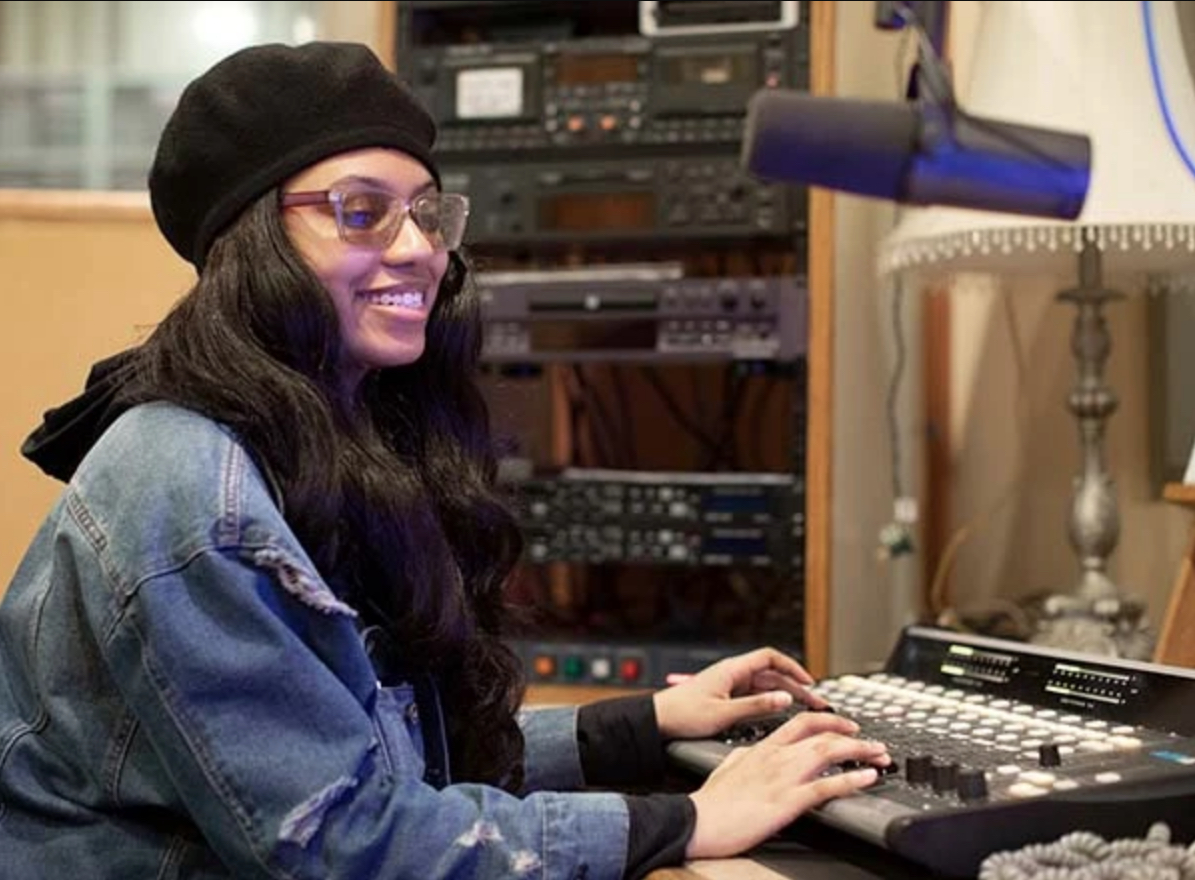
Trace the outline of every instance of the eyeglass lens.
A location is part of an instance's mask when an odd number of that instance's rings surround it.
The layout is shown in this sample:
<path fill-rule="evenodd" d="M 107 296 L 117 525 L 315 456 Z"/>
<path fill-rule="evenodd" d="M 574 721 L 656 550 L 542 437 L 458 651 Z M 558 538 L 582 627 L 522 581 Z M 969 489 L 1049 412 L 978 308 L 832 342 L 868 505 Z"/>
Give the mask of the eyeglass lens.
<path fill-rule="evenodd" d="M 418 196 L 408 204 L 390 193 L 369 189 L 335 190 L 334 198 L 341 235 L 345 241 L 357 245 L 382 248 L 388 248 L 397 236 L 406 217 L 410 217 L 427 240 L 436 249 L 452 250 L 459 247 L 463 238 L 468 212 L 468 198 L 460 194 L 431 192 Z"/>

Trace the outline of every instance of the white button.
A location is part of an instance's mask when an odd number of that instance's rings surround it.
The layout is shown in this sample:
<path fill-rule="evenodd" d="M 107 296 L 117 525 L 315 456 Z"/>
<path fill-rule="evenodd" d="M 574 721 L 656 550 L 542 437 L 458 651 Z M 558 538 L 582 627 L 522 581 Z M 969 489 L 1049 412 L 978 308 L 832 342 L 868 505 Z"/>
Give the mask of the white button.
<path fill-rule="evenodd" d="M 1026 782 L 1017 782 L 1010 786 L 1008 790 L 1009 795 L 1019 798 L 1025 798 L 1041 796 L 1048 794 L 1047 790 Z"/>
<path fill-rule="evenodd" d="M 1143 744 L 1141 739 L 1135 737 L 1120 735 L 1114 735 L 1107 741 L 1117 748 L 1126 750 L 1140 748 Z"/>
<path fill-rule="evenodd" d="M 1046 786 L 1051 785 L 1057 778 L 1055 774 L 1043 771 L 1026 771 L 1019 776 L 1020 780 L 1037 785 Z"/>

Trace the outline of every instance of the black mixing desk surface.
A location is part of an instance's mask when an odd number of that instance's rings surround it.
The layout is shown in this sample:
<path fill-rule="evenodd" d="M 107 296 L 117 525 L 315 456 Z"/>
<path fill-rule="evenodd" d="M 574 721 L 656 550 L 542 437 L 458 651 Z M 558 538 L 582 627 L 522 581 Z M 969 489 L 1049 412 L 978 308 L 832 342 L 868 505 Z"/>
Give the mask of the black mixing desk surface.
<path fill-rule="evenodd" d="M 1167 822 L 1176 842 L 1195 839 L 1195 671 L 1119 659 L 1086 655 L 912 626 L 903 633 L 882 672 L 828 678 L 816 689 L 837 711 L 859 722 L 862 736 L 885 741 L 894 760 L 890 771 L 865 792 L 832 801 L 809 813 L 809 820 L 870 843 L 945 877 L 974 877 L 985 856 L 1087 829 L 1106 838 L 1144 837 L 1153 822 Z M 711 772 L 732 748 L 756 741 L 785 719 L 780 717 L 730 729 L 717 739 L 672 743 L 669 755 L 679 766 L 700 774 Z"/>

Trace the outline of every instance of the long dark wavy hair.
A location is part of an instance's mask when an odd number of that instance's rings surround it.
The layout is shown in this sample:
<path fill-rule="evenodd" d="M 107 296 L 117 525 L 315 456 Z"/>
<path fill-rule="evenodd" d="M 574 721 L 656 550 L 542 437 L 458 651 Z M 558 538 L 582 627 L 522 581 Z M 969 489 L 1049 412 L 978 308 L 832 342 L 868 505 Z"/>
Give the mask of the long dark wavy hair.
<path fill-rule="evenodd" d="M 141 347 L 125 401 L 167 400 L 199 412 L 232 428 L 277 486 L 288 523 L 333 589 L 360 611 L 363 622 L 388 634 L 406 668 L 435 675 L 443 704 L 453 779 L 491 783 L 515 791 L 522 783 L 522 738 L 514 717 L 523 696 L 523 667 L 501 639 L 507 611 L 502 588 L 523 547 L 515 521 L 495 489 L 496 468 L 487 409 L 475 380 L 481 345 L 477 301 L 464 258 L 453 253 L 427 326 L 425 352 L 415 363 L 370 373 L 354 394 L 341 385 L 342 348 L 337 313 L 324 287 L 292 248 L 280 218 L 276 190 L 258 200 L 213 243 L 200 278 Z"/>

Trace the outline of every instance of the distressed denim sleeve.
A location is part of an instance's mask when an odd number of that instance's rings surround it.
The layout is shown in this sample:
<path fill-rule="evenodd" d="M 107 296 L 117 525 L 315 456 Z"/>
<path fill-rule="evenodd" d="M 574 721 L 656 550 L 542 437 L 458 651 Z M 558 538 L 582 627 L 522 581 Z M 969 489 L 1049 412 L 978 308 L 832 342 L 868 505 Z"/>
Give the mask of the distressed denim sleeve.
<path fill-rule="evenodd" d="M 585 784 L 578 745 L 577 721 L 578 711 L 576 707 L 531 707 L 520 713 L 519 719 L 525 739 L 525 787 L 527 791 L 548 790 L 566 791 L 579 789 Z"/>
<path fill-rule="evenodd" d="M 270 578 L 224 553 L 204 552 L 181 569 L 145 582 L 108 639 L 109 662 L 129 701 L 177 783 L 179 795 L 205 837 L 239 878 L 477 877 L 619 878 L 623 872 L 629 827 L 626 801 L 616 794 L 539 792 L 521 799 L 487 786 L 463 784 L 436 790 L 421 781 L 422 764 L 402 719 L 381 710 L 382 700 L 362 701 L 331 673 L 296 631 L 303 625 L 317 630 L 330 621 L 288 622 L 285 618 L 309 614 L 288 597 L 275 593 Z"/>
<path fill-rule="evenodd" d="M 641 696 L 607 699 L 580 707 L 538 707 L 525 710 L 520 717 L 527 746 L 526 779 L 528 789 L 539 788 L 571 789 L 586 785 L 614 786 L 627 784 L 642 785 L 662 780 L 663 750 L 650 694 Z M 695 821 L 693 802 L 684 793 L 628 797 L 629 827 L 626 872 L 627 880 L 639 880 L 658 868 L 681 864 Z"/>
<path fill-rule="evenodd" d="M 175 788 L 173 810 L 186 815 L 235 877 L 335 880 L 339 878 L 535 878 L 539 880 L 617 880 L 624 875 L 629 826 L 627 801 L 618 794 L 537 792 L 521 798 L 482 784 L 454 784 L 438 790 L 422 782 L 422 757 L 408 718 L 378 686 L 357 634 L 353 612 L 328 589 L 281 519 L 242 451 L 224 446 L 172 449 L 169 431 L 146 443 L 138 431 L 128 438 L 138 468 L 91 474 L 70 498 L 70 527 L 60 537 L 60 552 L 91 587 L 81 592 L 82 612 L 101 646 L 107 670 Z"/>

